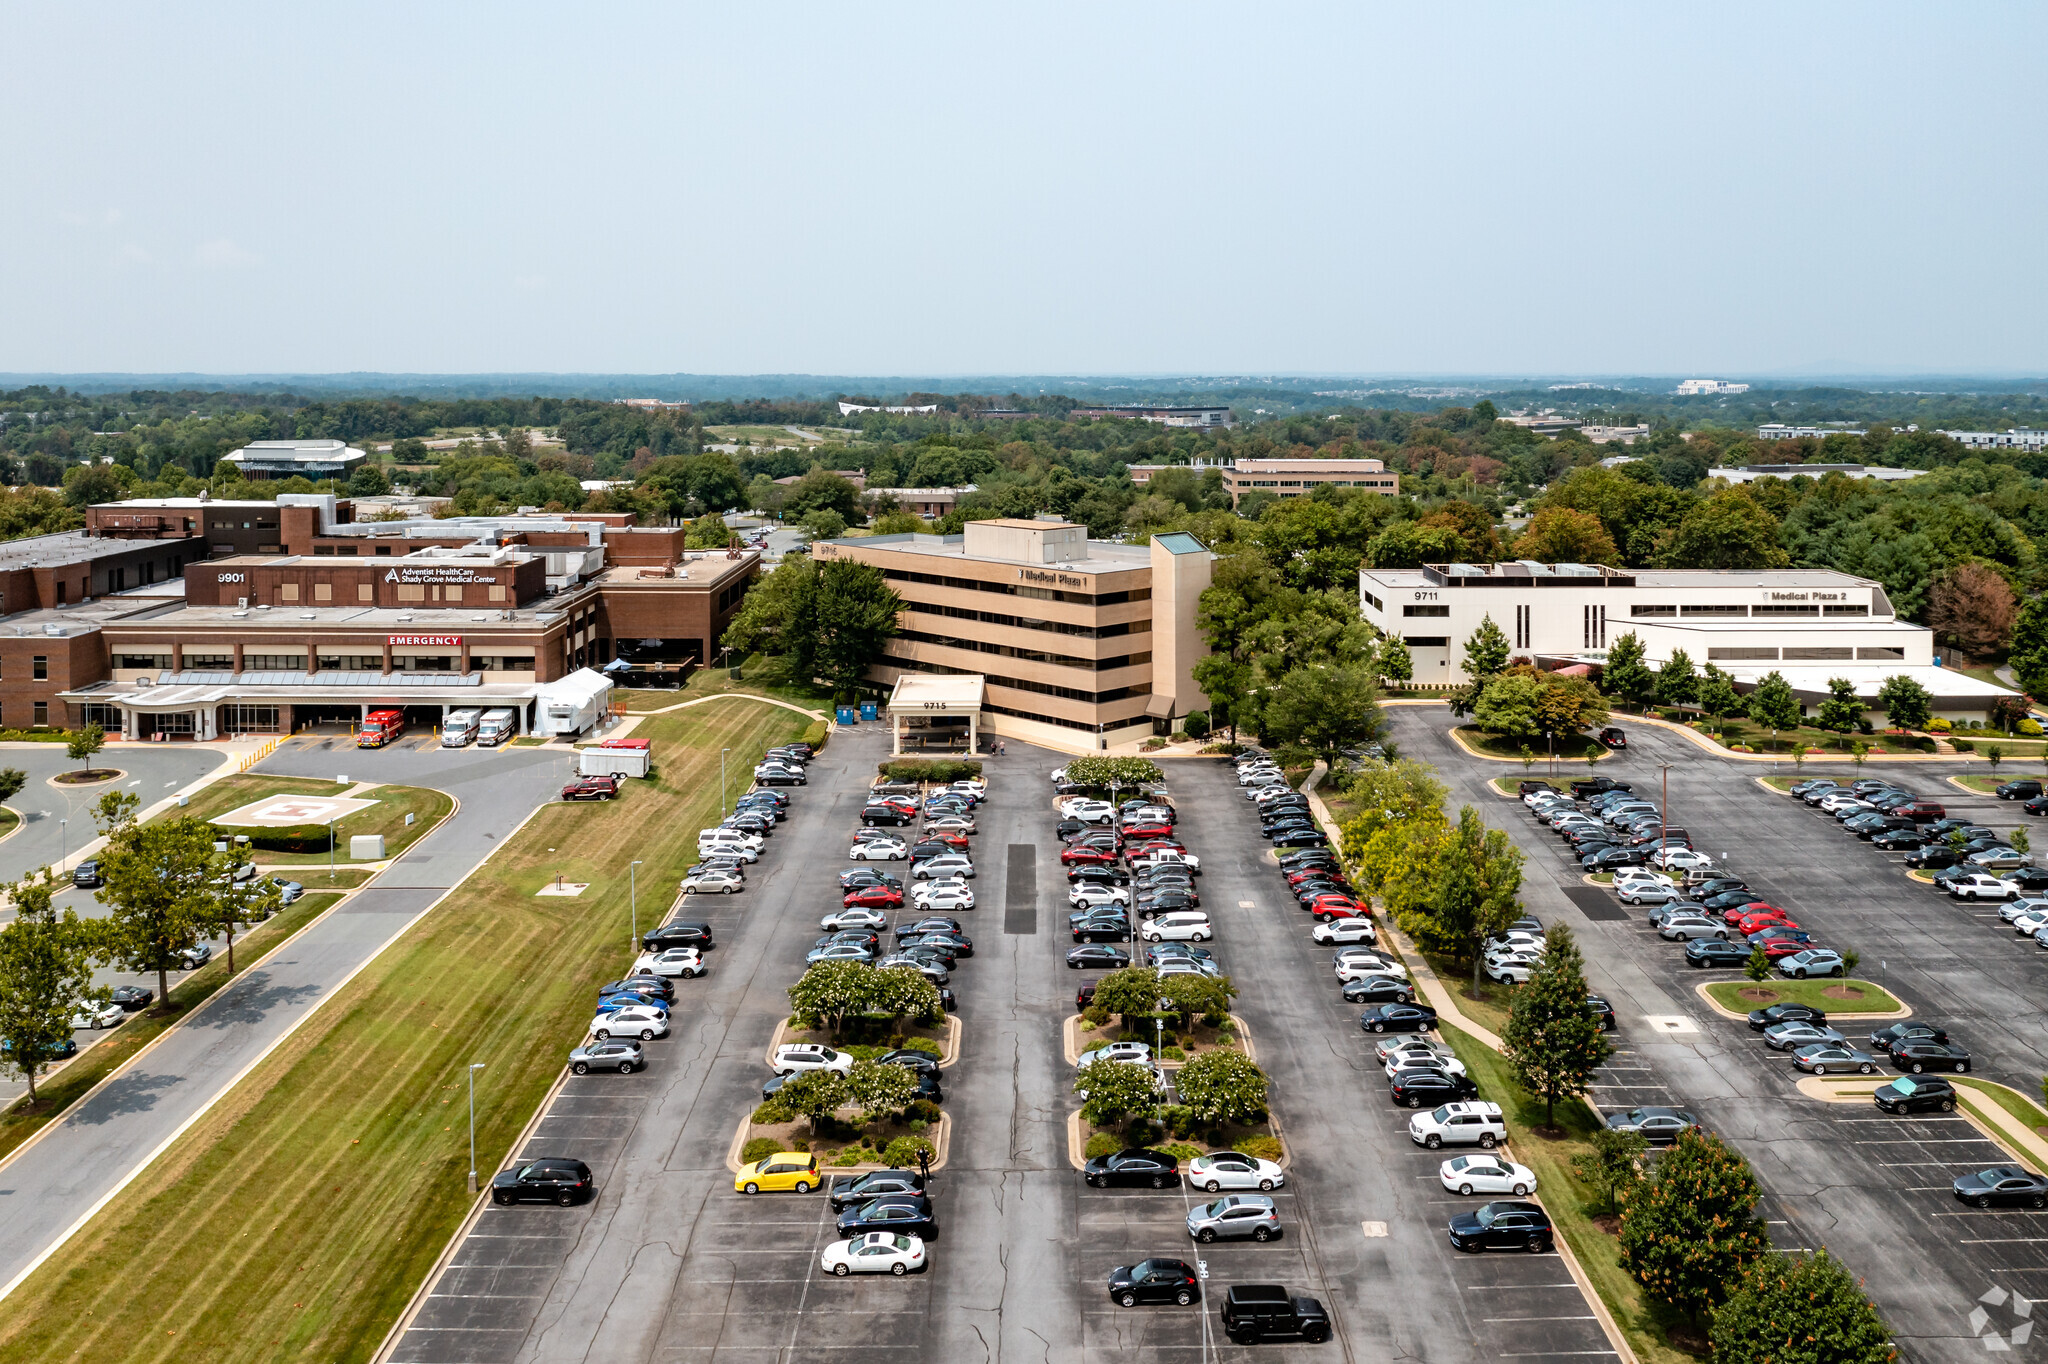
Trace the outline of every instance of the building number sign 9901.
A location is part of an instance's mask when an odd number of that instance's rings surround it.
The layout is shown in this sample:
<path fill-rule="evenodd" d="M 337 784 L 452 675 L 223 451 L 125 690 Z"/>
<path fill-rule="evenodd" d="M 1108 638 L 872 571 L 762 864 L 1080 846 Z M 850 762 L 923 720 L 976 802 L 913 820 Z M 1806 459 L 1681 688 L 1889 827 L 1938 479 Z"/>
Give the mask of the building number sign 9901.
<path fill-rule="evenodd" d="M 217 582 L 222 584 L 246 582 L 245 574 L 239 573 L 221 573 L 217 575 Z"/>
<path fill-rule="evenodd" d="M 1435 591 L 1426 591 L 1418 590 L 1413 593 L 1414 599 L 1418 601 L 1429 600 L 1433 601 L 1438 599 L 1439 593 Z"/>

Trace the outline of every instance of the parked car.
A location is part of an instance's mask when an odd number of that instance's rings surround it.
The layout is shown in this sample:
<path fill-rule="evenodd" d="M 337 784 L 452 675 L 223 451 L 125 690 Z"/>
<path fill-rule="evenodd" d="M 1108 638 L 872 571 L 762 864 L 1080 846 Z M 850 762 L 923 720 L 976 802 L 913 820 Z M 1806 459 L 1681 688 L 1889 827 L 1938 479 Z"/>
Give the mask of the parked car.
<path fill-rule="evenodd" d="M 1876 1107 L 1886 1113 L 1901 1114 L 1929 1111 L 1952 1112 L 1956 1106 L 1956 1093 L 1950 1081 L 1930 1077 L 1924 1078 L 1902 1076 L 1874 1090 L 1872 1097 Z"/>
<path fill-rule="evenodd" d="M 770 1191 L 791 1191 L 802 1194 L 820 1186 L 819 1168 L 815 1155 L 806 1152 L 783 1151 L 774 1153 L 750 1165 L 743 1166 L 735 1178 L 735 1190 L 750 1195 Z"/>
<path fill-rule="evenodd" d="M 1780 958 L 1775 965 L 1780 974 L 1792 979 L 1805 979 L 1811 976 L 1824 976 L 1839 977 L 1846 974 L 1846 963 L 1838 953 L 1826 948 L 1811 948 Z"/>
<path fill-rule="evenodd" d="M 1220 1151 L 1193 1158 L 1184 1171 L 1189 1187 L 1202 1189 L 1212 1193 L 1227 1189 L 1237 1190 L 1250 1189 L 1268 1192 L 1286 1185 L 1286 1173 L 1278 1163 L 1233 1151 Z"/>
<path fill-rule="evenodd" d="M 1084 1179 L 1092 1187 L 1147 1187 L 1162 1190 L 1179 1184 L 1179 1167 L 1176 1158 L 1164 1152 L 1149 1148 L 1132 1148 L 1110 1155 L 1091 1158 L 1084 1164 Z"/>
<path fill-rule="evenodd" d="M 1278 1284 L 1231 1285 L 1226 1291 L 1221 1316 L 1225 1336 L 1235 1344 L 1250 1344 L 1273 1338 L 1295 1337 L 1312 1344 L 1329 1340 L 1332 1330 L 1327 1312 L 1317 1299 L 1294 1295 Z"/>
<path fill-rule="evenodd" d="M 1259 1194 L 1233 1194 L 1208 1204 L 1198 1205 L 1187 1214 L 1186 1224 L 1189 1234 L 1196 1241 L 1207 1244 L 1220 1239 L 1251 1239 L 1263 1243 L 1281 1235 L 1281 1228 L 1274 1200 Z"/>
<path fill-rule="evenodd" d="M 852 1069 L 853 1059 L 850 1055 L 821 1044 L 794 1043 L 781 1045 L 776 1050 L 771 1065 L 778 1073 L 786 1075 L 805 1070 L 832 1070 L 844 1074 Z"/>
<path fill-rule="evenodd" d="M 690 893 L 705 893 L 732 894 L 744 889 L 742 878 L 729 872 L 717 870 L 712 870 L 685 878 L 681 884 L 681 890 Z"/>
<path fill-rule="evenodd" d="M 1681 1132 L 1696 1125 L 1696 1121 L 1689 1112 L 1661 1106 L 1636 1108 L 1610 1116 L 1607 1120 L 1609 1130 L 1640 1133 L 1650 1145 L 1673 1144 Z"/>
<path fill-rule="evenodd" d="M 594 1194 L 594 1185 L 590 1168 L 580 1160 L 566 1157 L 544 1156 L 529 1161 L 517 1168 L 503 1171 L 492 1177 L 491 1188 L 492 1200 L 499 1205 L 536 1201 L 569 1206 Z"/>
<path fill-rule="evenodd" d="M 1436 1028 L 1437 1017 L 1434 1009 L 1424 1005 L 1411 1004 L 1381 1004 L 1368 1009 L 1360 1015 L 1360 1025 L 1363 1030 L 1378 1033 L 1393 1031 L 1427 1031 Z"/>
<path fill-rule="evenodd" d="M 627 1040 L 610 1040 L 579 1046 L 570 1052 L 569 1065 L 573 1074 L 584 1075 L 593 1070 L 613 1070 L 622 1075 L 629 1075 L 644 1066 L 643 1051 L 640 1042 Z"/>
<path fill-rule="evenodd" d="M 1479 1101 L 1448 1103 L 1427 1113 L 1418 1113 L 1409 1120 L 1408 1133 L 1415 1144 L 1434 1150 L 1446 1145 L 1478 1145 L 1489 1149 L 1506 1140 L 1506 1131 L 1499 1104 Z"/>
<path fill-rule="evenodd" d="M 2048 1208 L 2048 1179 L 2014 1166 L 2001 1166 L 1959 1177 L 1953 1181 L 1953 1193 L 1958 1200 L 1980 1209 L 1996 1206 L 2025 1207 L 2035 1209 Z"/>
<path fill-rule="evenodd" d="M 1143 1303 L 1173 1303 L 1184 1306 L 1194 1303 L 1201 1295 L 1200 1279 L 1193 1267 L 1182 1261 L 1169 1259 L 1146 1259 L 1136 1264 L 1112 1268 L 1108 1276 L 1108 1293 L 1111 1300 L 1124 1307 L 1134 1307 Z"/>
<path fill-rule="evenodd" d="M 925 1243 L 920 1236 L 884 1231 L 872 1231 L 860 1236 L 831 1242 L 821 1254 L 820 1268 L 841 1278 L 856 1273 L 888 1273 L 898 1276 L 923 1271 L 927 1264 Z"/>
<path fill-rule="evenodd" d="M 1452 1247 L 1461 1251 L 1477 1252 L 1493 1249 L 1525 1250 L 1531 1253 L 1545 1253 L 1552 1247 L 1554 1235 L 1548 1214 L 1537 1203 L 1504 1200 L 1487 1203 L 1474 1211 L 1453 1215 L 1449 1225 L 1449 1237 Z"/>
<path fill-rule="evenodd" d="M 1928 1040 L 1893 1044 L 1890 1050 L 1890 1059 L 1894 1065 L 1911 1074 L 1917 1075 L 1930 1070 L 1944 1070 L 1966 1074 L 1971 1068 L 1971 1055 L 1963 1048 L 1954 1044 Z"/>
<path fill-rule="evenodd" d="M 667 1036 L 670 1029 L 668 1012 L 643 1004 L 634 1004 L 598 1014 L 590 1026 L 590 1034 L 601 1042 L 614 1036 L 637 1037 L 643 1041 Z"/>
<path fill-rule="evenodd" d="M 578 778 L 561 787 L 560 798 L 565 801 L 582 800 L 608 800 L 614 798 L 618 791 L 617 779 L 609 775 L 595 775 Z"/>
<path fill-rule="evenodd" d="M 1792 1059 L 1794 1067 L 1818 1075 L 1855 1071 L 1865 1074 L 1876 1073 L 1876 1059 L 1867 1053 L 1859 1051 L 1843 1043 L 1819 1042 L 1793 1048 Z"/>
<path fill-rule="evenodd" d="M 1440 1182 L 1445 1189 L 1467 1196 L 1479 1193 L 1508 1193 L 1522 1198 L 1537 1189 L 1537 1176 L 1528 1167 L 1509 1162 L 1495 1155 L 1461 1155 L 1445 1160 L 1439 1168 Z"/>

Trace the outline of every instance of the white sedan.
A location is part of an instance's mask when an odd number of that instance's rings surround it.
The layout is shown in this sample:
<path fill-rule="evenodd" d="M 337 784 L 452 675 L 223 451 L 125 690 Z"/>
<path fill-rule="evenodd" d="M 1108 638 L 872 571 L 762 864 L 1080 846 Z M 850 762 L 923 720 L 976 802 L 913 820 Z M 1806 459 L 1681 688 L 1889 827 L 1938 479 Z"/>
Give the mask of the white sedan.
<path fill-rule="evenodd" d="M 888 916 L 878 909 L 864 906 L 854 906 L 823 916 L 820 921 L 821 928 L 831 931 L 865 928 L 881 928 L 888 924 Z"/>
<path fill-rule="evenodd" d="M 1444 1056 L 1433 1051 L 1399 1050 L 1390 1054 L 1386 1060 L 1384 1070 L 1388 1080 L 1395 1080 L 1403 1071 L 1434 1070 L 1461 1076 L 1467 1073 L 1464 1064 L 1454 1056 Z"/>
<path fill-rule="evenodd" d="M 1488 1154 L 1457 1156 L 1443 1162 L 1440 1168 L 1440 1179 L 1445 1189 L 1465 1195 L 1484 1193 L 1500 1193 L 1524 1196 L 1535 1191 L 1538 1183 L 1534 1172 L 1527 1167 Z"/>
<path fill-rule="evenodd" d="M 2011 922 L 2018 936 L 2025 937 L 2032 936 L 2037 930 L 2048 926 L 2048 910 L 2037 909 L 2017 916 Z"/>
<path fill-rule="evenodd" d="M 1406 968 L 1400 963 L 1374 952 L 1353 949 L 1341 953 L 1335 964 L 1336 974 L 1340 980 L 1351 980 L 1368 974 L 1390 976 L 1403 979 L 1409 977 Z"/>
<path fill-rule="evenodd" d="M 1212 1153 L 1194 1158 L 1185 1166 L 1188 1186 L 1212 1192 L 1253 1189 L 1268 1193 L 1286 1183 L 1285 1170 L 1275 1162 L 1232 1151 Z"/>
<path fill-rule="evenodd" d="M 918 897 L 915 901 L 917 907 L 934 910 L 972 910 L 975 905 L 974 893 L 963 884 L 948 883 Z"/>
<path fill-rule="evenodd" d="M 1367 919 L 1351 918 L 1317 924 L 1312 931 L 1312 941 L 1321 944 L 1377 943 L 1376 927 Z"/>
<path fill-rule="evenodd" d="M 73 1030 L 86 1029 L 95 1031 L 116 1026 L 128 1016 L 120 1005 L 99 1003 L 87 1001 L 79 1006 L 70 1021 Z"/>
<path fill-rule="evenodd" d="M 970 816 L 949 814 L 936 817 L 927 821 L 925 828 L 927 832 L 955 832 L 972 835 L 978 830 L 975 822 Z"/>
<path fill-rule="evenodd" d="M 644 1041 L 666 1036 L 669 1031 L 669 1017 L 665 1011 L 633 1004 L 597 1016 L 590 1026 L 591 1035 L 601 1042 L 614 1036 L 625 1037 L 636 1037 Z"/>
<path fill-rule="evenodd" d="M 915 906 L 922 907 L 926 905 L 931 896 L 946 890 L 966 891 L 970 889 L 965 879 L 957 877 L 948 877 L 926 881 L 914 881 L 910 889 L 911 903 Z"/>
<path fill-rule="evenodd" d="M 1714 861 L 1704 854 L 1688 848 L 1670 848 L 1651 855 L 1649 861 L 1654 865 L 1673 871 L 1708 871 L 1714 868 Z"/>
<path fill-rule="evenodd" d="M 666 977 L 695 978 L 705 973 L 705 968 L 700 949 L 693 947 L 675 947 L 657 953 L 643 954 L 635 965 L 635 972 L 649 972 Z"/>
<path fill-rule="evenodd" d="M 870 1232 L 854 1239 L 831 1242 L 821 1256 L 821 1268 L 837 1276 L 845 1276 L 856 1273 L 889 1273 L 899 1276 L 912 1272 L 921 1272 L 926 1266 L 926 1252 L 923 1240 L 919 1236 L 879 1232 Z"/>
<path fill-rule="evenodd" d="M 905 860 L 909 854 L 907 845 L 899 841 L 877 841 L 862 841 L 854 843 L 847 854 L 848 860 L 882 861 Z"/>
<path fill-rule="evenodd" d="M 743 889 L 743 882 L 740 877 L 730 872 L 719 870 L 708 870 L 684 879 L 681 883 L 682 890 L 691 893 L 710 893 L 731 894 Z"/>
<path fill-rule="evenodd" d="M 1138 1063 L 1149 1063 L 1152 1058 L 1152 1049 L 1147 1043 L 1131 1041 L 1120 1041 L 1102 1046 L 1082 1054 L 1076 1063 L 1077 1067 L 1085 1067 L 1102 1060 Z"/>

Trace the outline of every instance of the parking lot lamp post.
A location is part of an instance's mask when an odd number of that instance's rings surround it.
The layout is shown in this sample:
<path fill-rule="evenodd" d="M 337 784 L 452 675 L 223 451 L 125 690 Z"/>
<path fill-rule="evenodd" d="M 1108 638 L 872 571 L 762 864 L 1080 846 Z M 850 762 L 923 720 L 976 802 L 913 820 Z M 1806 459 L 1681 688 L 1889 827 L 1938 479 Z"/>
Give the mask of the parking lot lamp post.
<path fill-rule="evenodd" d="M 335 870 L 335 819 L 330 816 L 329 825 L 330 865 L 330 881 L 334 880 Z"/>
<path fill-rule="evenodd" d="M 68 856 L 68 819 L 60 819 L 60 858 L 57 868 L 60 875 L 63 870 L 64 862 Z"/>
<path fill-rule="evenodd" d="M 1660 800 L 1660 832 L 1658 852 L 1662 855 L 1668 853 L 1668 845 L 1666 841 L 1668 826 L 1668 775 L 1672 765 L 1666 762 L 1660 764 L 1662 775 L 1662 792 Z"/>
<path fill-rule="evenodd" d="M 642 864 L 640 860 L 633 860 L 629 866 L 629 891 L 632 919 L 632 945 L 636 951 L 641 940 L 637 931 L 637 867 Z"/>
<path fill-rule="evenodd" d="M 727 787 L 726 776 L 726 758 L 730 751 L 730 748 L 721 748 L 721 818 L 725 812 Z"/>
<path fill-rule="evenodd" d="M 473 1194 L 478 1191 L 475 1146 L 474 1079 L 476 1071 L 484 1068 L 485 1063 L 473 1063 L 467 1067 L 468 1084 L 470 1165 L 468 1177 L 468 1191 Z"/>

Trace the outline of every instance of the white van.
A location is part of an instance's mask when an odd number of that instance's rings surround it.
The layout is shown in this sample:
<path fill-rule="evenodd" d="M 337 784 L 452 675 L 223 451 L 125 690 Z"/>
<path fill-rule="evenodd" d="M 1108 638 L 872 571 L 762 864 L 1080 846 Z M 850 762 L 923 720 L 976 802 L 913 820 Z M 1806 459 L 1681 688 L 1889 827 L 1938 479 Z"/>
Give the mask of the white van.
<path fill-rule="evenodd" d="M 1155 916 L 1141 927 L 1140 936 L 1148 941 L 1207 941 L 1214 935 L 1207 914 L 1201 911 L 1176 911 Z"/>
<path fill-rule="evenodd" d="M 444 717 L 441 742 L 443 747 L 463 747 L 475 740 L 482 715 L 481 711 L 473 708 L 464 708 L 448 712 Z"/>
<path fill-rule="evenodd" d="M 511 708 L 494 708 L 482 712 L 476 728 L 476 741 L 481 746 L 496 747 L 517 734 L 517 712 Z"/>

